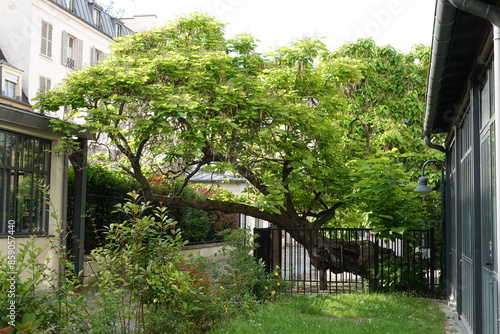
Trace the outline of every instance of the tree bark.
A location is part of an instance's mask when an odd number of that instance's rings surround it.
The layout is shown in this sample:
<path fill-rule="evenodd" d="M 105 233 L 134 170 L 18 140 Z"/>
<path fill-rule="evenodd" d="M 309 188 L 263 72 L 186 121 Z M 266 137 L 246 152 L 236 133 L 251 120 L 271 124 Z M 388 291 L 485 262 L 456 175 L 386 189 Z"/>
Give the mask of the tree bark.
<path fill-rule="evenodd" d="M 210 211 L 216 210 L 226 213 L 240 213 L 271 222 L 279 228 L 287 229 L 293 239 L 306 248 L 313 266 L 319 270 L 329 270 L 334 273 L 351 272 L 367 279 L 372 279 L 372 270 L 380 263 L 394 255 L 394 251 L 389 249 L 377 246 L 372 240 L 348 240 L 341 238 L 328 238 L 315 229 L 315 225 L 304 218 L 299 218 L 295 214 L 292 218 L 285 209 L 280 213 L 274 213 L 260 210 L 255 207 L 243 204 L 211 200 L 196 200 L 183 198 L 175 196 L 168 196 L 154 195 L 153 200 L 167 205 L 192 207 L 203 210 Z M 307 229 L 311 229 L 309 234 Z"/>

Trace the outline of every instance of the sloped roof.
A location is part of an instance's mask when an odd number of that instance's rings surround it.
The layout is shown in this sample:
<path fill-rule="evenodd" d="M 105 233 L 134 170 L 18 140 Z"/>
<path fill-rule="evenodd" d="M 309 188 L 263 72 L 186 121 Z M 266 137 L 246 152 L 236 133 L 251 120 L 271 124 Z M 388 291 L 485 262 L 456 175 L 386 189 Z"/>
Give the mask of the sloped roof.
<path fill-rule="evenodd" d="M 424 124 L 424 135 L 429 136 L 436 133 L 448 133 L 458 113 L 458 106 L 467 91 L 468 80 L 478 59 L 481 48 L 489 37 L 492 25 L 484 19 L 457 9 L 446 0 L 437 0 L 433 36 L 431 66 L 428 79 L 427 98 L 427 103 Z M 499 6 L 500 0 L 482 0 L 482 2 Z"/>
<path fill-rule="evenodd" d="M 67 5 L 67 0 L 49 0 L 54 3 L 55 3 L 60 7 L 78 17 L 92 26 L 96 29 L 102 32 L 112 38 L 119 37 L 116 33 L 116 24 L 119 23 L 122 27 L 122 36 L 127 35 L 132 33 L 132 30 L 126 27 L 123 22 L 118 19 L 111 16 L 104 11 L 103 8 L 93 1 L 85 0 L 73 0 L 73 8 L 74 9 L 70 10 Z M 101 13 L 100 26 L 96 26 L 94 23 L 94 9 L 98 9 Z"/>
<path fill-rule="evenodd" d="M 248 180 L 242 177 L 238 177 L 234 175 L 225 175 L 209 172 L 202 171 L 198 171 L 190 180 L 190 182 L 197 183 L 244 183 Z"/>
<path fill-rule="evenodd" d="M 16 67 L 9 63 L 6 58 L 1 49 L 0 50 L 0 64 L 4 64 L 13 68 L 17 68 Z M 24 91 L 23 89 L 22 92 L 22 102 L 26 104 L 28 106 L 30 106 L 28 97 L 27 96 Z"/>
<path fill-rule="evenodd" d="M 1 49 L 0 50 L 0 64 L 4 64 L 17 69 L 15 66 L 9 63 L 8 63 L 7 59 L 3 53 Z"/>

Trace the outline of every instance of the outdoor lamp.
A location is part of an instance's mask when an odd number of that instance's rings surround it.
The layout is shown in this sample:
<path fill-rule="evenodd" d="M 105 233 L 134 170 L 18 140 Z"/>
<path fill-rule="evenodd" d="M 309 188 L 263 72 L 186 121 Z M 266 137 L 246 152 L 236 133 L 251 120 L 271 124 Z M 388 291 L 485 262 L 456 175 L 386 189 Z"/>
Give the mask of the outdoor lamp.
<path fill-rule="evenodd" d="M 432 191 L 432 188 L 429 187 L 427 183 L 428 182 L 428 178 L 422 175 L 419 179 L 418 184 L 414 191 L 416 192 L 423 193 L 427 193 Z"/>
<path fill-rule="evenodd" d="M 425 175 L 425 166 L 429 163 L 436 163 L 441 170 L 441 181 L 440 185 L 441 199 L 441 226 L 442 240 L 440 268 L 439 284 L 446 289 L 448 289 L 446 285 L 446 277 L 449 277 L 449 266 L 446 266 L 445 263 L 449 263 L 450 259 L 448 257 L 447 246 L 450 241 L 446 231 L 446 198 L 445 194 L 446 188 L 446 181 L 444 168 L 442 163 L 437 160 L 431 159 L 423 163 L 421 175 L 418 182 L 418 186 L 413 190 L 416 192 L 422 193 L 422 194 L 430 192 L 434 190 L 428 186 L 428 179 Z M 432 275 L 431 279 L 432 285 L 434 281 L 434 275 Z M 430 261 L 433 261 L 432 257 Z"/>
<path fill-rule="evenodd" d="M 433 191 L 433 189 L 428 186 L 427 181 L 428 183 L 428 179 L 429 178 L 425 177 L 425 167 L 428 163 L 433 162 L 437 164 L 438 164 L 441 169 L 442 173 L 442 183 L 444 180 L 444 172 L 442 164 L 439 161 L 435 160 L 429 160 L 425 162 L 424 162 L 422 166 L 422 172 L 418 182 L 418 186 L 413 190 L 416 192 L 423 193 L 427 193 Z"/>

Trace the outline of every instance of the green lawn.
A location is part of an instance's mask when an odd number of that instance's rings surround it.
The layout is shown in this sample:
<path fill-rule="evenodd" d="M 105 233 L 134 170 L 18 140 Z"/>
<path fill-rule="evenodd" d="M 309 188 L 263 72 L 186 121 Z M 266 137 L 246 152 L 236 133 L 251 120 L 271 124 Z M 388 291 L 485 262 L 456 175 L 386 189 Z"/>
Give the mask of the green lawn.
<path fill-rule="evenodd" d="M 445 334 L 445 316 L 436 301 L 391 294 L 357 294 L 305 296 L 296 296 L 286 297 L 277 302 L 265 304 L 253 314 L 233 322 L 222 328 L 210 333 L 267 334 L 271 333 L 302 334 L 349 333 L 390 334 L 410 334 L 414 333 L 431 334 Z"/>

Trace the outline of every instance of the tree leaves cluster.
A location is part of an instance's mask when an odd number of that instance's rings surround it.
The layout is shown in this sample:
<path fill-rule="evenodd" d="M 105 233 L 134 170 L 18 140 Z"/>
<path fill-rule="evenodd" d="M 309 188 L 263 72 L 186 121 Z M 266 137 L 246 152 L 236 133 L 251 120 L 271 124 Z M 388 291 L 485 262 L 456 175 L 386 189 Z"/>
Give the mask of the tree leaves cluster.
<path fill-rule="evenodd" d="M 300 39 L 265 55 L 256 52 L 257 41 L 247 33 L 225 40 L 224 24 L 207 15 L 197 13 L 182 17 L 163 27 L 123 38 L 113 45 L 112 54 L 102 63 L 70 74 L 60 87 L 39 96 L 37 106 L 42 111 L 54 111 L 63 106 L 71 106 L 68 118 L 84 120 L 82 128 L 92 133 L 104 144 L 115 146 L 119 152 L 119 165 L 138 180 L 146 199 L 222 212 L 239 212 L 269 221 L 281 227 L 319 227 L 332 220 L 340 207 L 347 207 L 346 216 L 369 205 L 375 205 L 377 200 L 362 195 L 365 188 L 356 186 L 362 176 L 353 161 L 368 159 L 377 153 L 395 150 L 405 154 L 396 159 L 408 170 L 418 162 L 424 149 L 419 139 L 425 89 L 425 77 L 429 52 L 427 47 L 417 47 L 407 56 L 389 47 L 377 47 L 371 39 L 349 43 L 334 51 L 329 51 L 321 40 L 309 38 Z M 183 199 L 176 193 L 161 196 L 154 194 L 151 188 L 152 176 L 160 174 L 184 180 L 184 187 L 200 169 L 223 174 L 229 172 L 243 176 L 251 186 L 248 193 L 237 201 Z M 404 200 L 415 201 L 414 196 Z M 64 129 L 64 122 L 57 127 Z"/>

